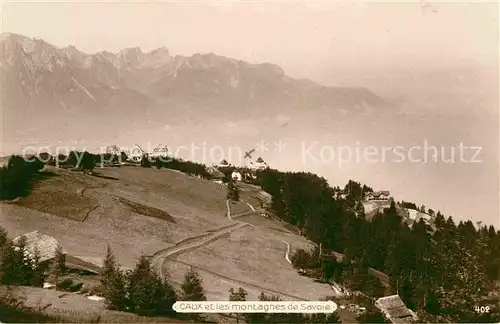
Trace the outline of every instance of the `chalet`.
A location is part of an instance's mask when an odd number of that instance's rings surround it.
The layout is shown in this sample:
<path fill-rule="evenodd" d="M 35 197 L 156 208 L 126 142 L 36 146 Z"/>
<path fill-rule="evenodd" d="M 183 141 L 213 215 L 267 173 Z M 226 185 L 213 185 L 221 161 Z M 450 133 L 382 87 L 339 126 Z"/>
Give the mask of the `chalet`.
<path fill-rule="evenodd" d="M 25 238 L 25 247 L 31 259 L 34 259 L 36 254 L 38 254 L 39 262 L 44 266 L 48 266 L 52 260 L 56 257 L 56 252 L 60 244 L 56 239 L 48 235 L 42 234 L 37 231 L 34 231 L 20 236 L 13 239 L 13 243 L 14 247 L 19 246 L 22 236 Z"/>
<path fill-rule="evenodd" d="M 248 166 L 251 170 L 255 170 L 254 171 L 267 169 L 269 167 L 267 163 L 260 157 L 258 158 L 257 158 L 255 162 L 253 162 L 251 161 Z"/>
<path fill-rule="evenodd" d="M 323 254 L 322 257 L 324 259 L 328 259 L 333 260 L 339 263 L 343 262 L 344 256 L 344 254 L 339 253 L 335 251 L 332 251 L 326 254 Z"/>
<path fill-rule="evenodd" d="M 211 180 L 218 181 L 222 181 L 225 177 L 223 173 L 218 170 L 214 167 L 207 167 L 207 171 Z"/>
<path fill-rule="evenodd" d="M 402 300 L 398 294 L 379 298 L 375 302 L 375 306 L 380 309 L 387 319 L 392 323 L 412 323 L 418 320 L 418 318 L 414 312 L 407 308 Z"/>
<path fill-rule="evenodd" d="M 219 164 L 218 167 L 222 168 L 227 167 L 231 166 L 230 165 L 230 164 L 227 160 L 223 159 Z"/>
<path fill-rule="evenodd" d="M 262 207 L 266 208 L 271 206 L 272 202 L 272 196 L 268 193 L 262 190 L 261 190 L 257 192 L 256 197 L 259 201 Z"/>
<path fill-rule="evenodd" d="M 241 183 L 242 179 L 242 176 L 240 172 L 234 171 L 233 171 L 231 175 L 232 180 L 235 181 L 240 181 Z"/>
<path fill-rule="evenodd" d="M 337 200 L 340 199 L 346 199 L 348 192 L 345 190 L 335 190 L 334 193 L 333 198 Z"/>
<path fill-rule="evenodd" d="M 388 191 L 378 191 L 374 192 L 371 192 L 367 193 L 365 197 L 365 201 L 370 201 L 374 200 L 381 201 L 388 201 L 390 198 L 390 192 Z"/>
<path fill-rule="evenodd" d="M 152 150 L 152 151 L 149 155 L 150 157 L 155 158 L 164 158 L 168 157 L 167 152 L 168 154 L 168 147 L 165 145 L 161 145 L 161 144 Z"/>
<path fill-rule="evenodd" d="M 127 156 L 128 160 L 132 162 L 137 162 L 137 163 L 141 161 L 145 153 L 139 145 L 135 145 L 128 153 Z"/>

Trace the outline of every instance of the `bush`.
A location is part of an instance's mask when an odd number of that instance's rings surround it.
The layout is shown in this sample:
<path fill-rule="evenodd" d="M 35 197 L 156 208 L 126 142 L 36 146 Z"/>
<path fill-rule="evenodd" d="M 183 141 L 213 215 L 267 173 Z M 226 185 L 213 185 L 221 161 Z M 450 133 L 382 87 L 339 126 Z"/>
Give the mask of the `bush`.
<path fill-rule="evenodd" d="M 16 155 L 12 155 L 9 160 L 7 166 L 0 168 L 0 199 L 12 199 L 19 197 L 26 196 L 30 192 L 34 177 L 35 174 L 45 166 L 38 157 L 31 157 L 28 159 Z"/>
<path fill-rule="evenodd" d="M 73 280 L 69 278 L 66 278 L 57 285 L 57 287 L 58 289 L 69 290 L 69 288 L 75 284 Z"/>
<path fill-rule="evenodd" d="M 71 284 L 68 288 L 68 290 L 72 292 L 76 292 L 81 290 L 83 286 L 83 283 L 79 282 L 80 283 L 75 283 Z"/>

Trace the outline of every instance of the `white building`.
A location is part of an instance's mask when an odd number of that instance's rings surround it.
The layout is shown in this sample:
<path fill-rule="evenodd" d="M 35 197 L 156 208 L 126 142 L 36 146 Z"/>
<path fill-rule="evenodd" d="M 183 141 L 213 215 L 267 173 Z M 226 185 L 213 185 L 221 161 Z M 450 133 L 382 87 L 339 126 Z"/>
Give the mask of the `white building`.
<path fill-rule="evenodd" d="M 242 181 L 242 176 L 240 172 L 234 171 L 233 171 L 231 175 L 232 180 L 237 181 Z"/>
<path fill-rule="evenodd" d="M 333 195 L 334 199 L 346 199 L 348 193 L 346 192 L 348 191 L 342 190 L 335 190 Z"/>
<path fill-rule="evenodd" d="M 217 167 L 229 167 L 230 165 L 230 164 L 227 160 L 223 159 L 219 164 Z"/>
<path fill-rule="evenodd" d="M 257 158 L 255 162 L 251 161 L 248 166 L 250 169 L 255 170 L 263 170 L 269 167 L 267 163 L 260 157 L 258 158 Z"/>
<path fill-rule="evenodd" d="M 133 162 L 139 162 L 142 160 L 143 156 L 145 153 L 142 148 L 138 145 L 136 144 L 127 154 L 128 159 Z"/>

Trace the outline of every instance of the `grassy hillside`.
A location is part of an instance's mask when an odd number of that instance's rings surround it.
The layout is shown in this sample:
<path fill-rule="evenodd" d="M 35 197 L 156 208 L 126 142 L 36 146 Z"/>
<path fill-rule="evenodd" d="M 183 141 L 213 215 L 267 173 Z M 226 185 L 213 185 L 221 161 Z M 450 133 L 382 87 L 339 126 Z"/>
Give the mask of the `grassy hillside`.
<path fill-rule="evenodd" d="M 107 242 L 113 247 L 120 262 L 127 267 L 133 266 L 137 257 L 142 253 L 151 254 L 180 240 L 230 223 L 226 217 L 225 196 L 225 189 L 213 183 L 168 170 L 159 170 L 130 167 L 98 170 L 102 175 L 119 180 L 104 179 L 62 169 L 50 168 L 56 175 L 47 180 L 36 183 L 31 195 L 13 204 L 2 204 L 1 221 L 8 232 L 15 236 L 37 229 L 58 239 L 70 254 L 91 259 L 102 258 Z M 157 217 L 151 217 L 151 210 L 164 212 L 171 216 L 171 222 Z M 85 205 L 93 208 L 83 209 Z"/>
<path fill-rule="evenodd" d="M 30 195 L 14 203 L 1 203 L 0 221 L 12 237 L 35 230 L 55 237 L 69 254 L 101 266 L 107 243 L 110 244 L 120 264 L 126 268 L 132 268 L 141 254 L 151 255 L 172 248 L 176 255 L 156 262 L 173 281 L 180 283 L 187 268 L 191 265 L 200 269 L 200 273 L 204 279 L 209 299 L 227 300 L 229 288 L 243 287 L 255 298 L 262 292 L 281 296 L 285 299 L 316 299 L 334 294 L 329 285 L 320 284 L 299 275 L 284 257 L 289 243 L 291 252 L 298 248 L 307 248 L 312 244 L 303 237 L 294 234 L 280 223 L 258 215 L 249 205 L 259 209 L 259 201 L 255 196 L 260 189 L 253 186 L 242 185 L 240 202 L 229 204 L 233 216 L 244 215 L 233 219 L 227 217 L 226 188 L 218 184 L 166 169 L 131 167 L 109 168 L 96 168 L 97 177 L 62 169 L 47 167 L 55 175 L 50 178 L 36 183 Z M 242 228 L 233 227 L 240 222 L 252 224 Z"/>

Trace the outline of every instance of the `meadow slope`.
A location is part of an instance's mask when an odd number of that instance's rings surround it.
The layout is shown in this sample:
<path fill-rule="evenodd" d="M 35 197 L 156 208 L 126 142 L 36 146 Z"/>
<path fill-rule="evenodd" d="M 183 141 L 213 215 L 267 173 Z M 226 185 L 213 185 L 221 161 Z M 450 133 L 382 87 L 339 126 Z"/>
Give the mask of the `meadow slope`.
<path fill-rule="evenodd" d="M 259 189 L 243 191 L 241 203 L 229 204 L 234 216 L 245 212 L 245 216 L 231 219 L 227 217 L 225 186 L 166 169 L 132 167 L 110 168 L 96 168 L 98 177 L 51 167 L 47 167 L 54 175 L 36 184 L 31 195 L 16 202 L 1 204 L 0 221 L 12 237 L 35 230 L 55 237 L 69 254 L 97 265 L 101 265 L 107 243 L 111 246 L 123 267 L 132 268 L 140 255 L 161 255 L 162 251 L 175 251 L 174 256 L 163 252 L 163 258 L 158 259 L 157 265 L 173 282 L 180 283 L 186 270 L 191 266 L 197 268 L 204 281 L 209 299 L 227 300 L 229 288 L 240 286 L 247 289 L 252 299 L 262 292 L 279 295 L 284 299 L 311 300 L 335 294 L 328 285 L 320 284 L 299 275 L 285 258 L 288 242 L 292 251 L 298 248 L 307 248 L 312 245 L 303 237 L 296 235 L 279 223 L 254 213 L 247 203 L 254 204 L 257 200 L 252 196 Z M 246 222 L 248 226 L 235 226 Z"/>

